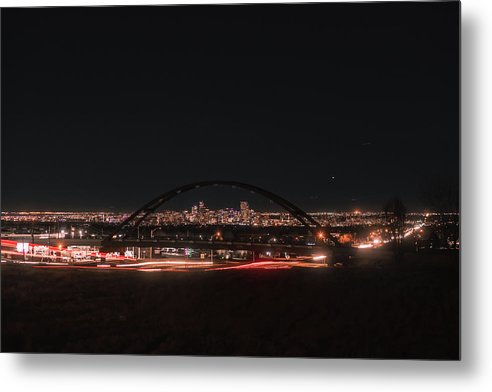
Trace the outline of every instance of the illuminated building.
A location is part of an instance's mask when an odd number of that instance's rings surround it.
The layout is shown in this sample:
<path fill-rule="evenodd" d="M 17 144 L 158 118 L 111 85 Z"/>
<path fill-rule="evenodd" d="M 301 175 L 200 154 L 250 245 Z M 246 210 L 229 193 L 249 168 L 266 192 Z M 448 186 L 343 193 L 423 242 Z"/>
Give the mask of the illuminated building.
<path fill-rule="evenodd" d="M 248 202 L 246 201 L 241 201 L 240 204 L 240 210 L 241 222 L 244 223 L 250 223 L 251 213 Z"/>

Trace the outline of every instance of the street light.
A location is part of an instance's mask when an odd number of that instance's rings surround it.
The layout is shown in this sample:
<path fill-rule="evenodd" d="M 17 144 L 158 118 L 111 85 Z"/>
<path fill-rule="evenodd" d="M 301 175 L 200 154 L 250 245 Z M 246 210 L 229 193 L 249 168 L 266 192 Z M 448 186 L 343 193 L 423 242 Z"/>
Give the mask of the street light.
<path fill-rule="evenodd" d="M 159 229 L 161 229 L 161 227 L 157 227 L 153 229 L 151 229 L 150 233 L 150 237 L 153 238 L 154 238 L 154 232 Z"/>
<path fill-rule="evenodd" d="M 220 240 L 221 236 L 222 235 L 220 231 L 218 231 L 212 236 L 211 240 L 218 239 Z"/>

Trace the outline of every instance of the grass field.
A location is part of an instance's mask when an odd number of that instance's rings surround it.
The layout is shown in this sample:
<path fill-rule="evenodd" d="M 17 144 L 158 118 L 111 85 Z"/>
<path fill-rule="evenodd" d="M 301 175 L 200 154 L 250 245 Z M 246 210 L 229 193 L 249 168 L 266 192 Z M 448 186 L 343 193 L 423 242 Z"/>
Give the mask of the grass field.
<path fill-rule="evenodd" d="M 405 261 L 378 263 L 364 261 L 340 268 L 311 269 L 166 272 L 144 273 L 135 271 L 49 270 L 22 265 L 2 264 L 2 352 L 104 353 L 207 355 L 385 358 L 459 359 L 459 280 L 458 253 L 407 255 Z"/>

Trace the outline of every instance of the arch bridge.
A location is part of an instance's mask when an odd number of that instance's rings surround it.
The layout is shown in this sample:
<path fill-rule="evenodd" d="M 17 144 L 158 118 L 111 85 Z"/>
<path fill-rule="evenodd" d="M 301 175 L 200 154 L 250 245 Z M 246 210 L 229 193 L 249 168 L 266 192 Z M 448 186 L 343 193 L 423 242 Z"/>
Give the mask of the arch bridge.
<path fill-rule="evenodd" d="M 325 233 L 323 227 L 312 217 L 300 208 L 284 198 L 257 186 L 235 181 L 228 181 L 219 180 L 215 181 L 201 181 L 181 186 L 164 193 L 148 202 L 119 224 L 113 232 L 103 240 L 102 245 L 105 251 L 120 249 L 128 246 L 151 247 L 184 247 L 210 249 L 231 249 L 250 250 L 260 252 L 267 250 L 284 251 L 315 251 L 326 248 L 331 245 L 337 245 L 336 241 L 329 233 Z M 263 244 L 246 241 L 226 241 L 218 239 L 202 240 L 196 240 L 188 238 L 179 239 L 143 238 L 139 235 L 135 236 L 143 222 L 150 216 L 156 213 L 161 206 L 172 199 L 182 194 L 196 189 L 214 186 L 228 186 L 243 189 L 262 196 L 281 207 L 298 221 L 315 240 L 307 244 L 299 244 L 271 243 Z"/>

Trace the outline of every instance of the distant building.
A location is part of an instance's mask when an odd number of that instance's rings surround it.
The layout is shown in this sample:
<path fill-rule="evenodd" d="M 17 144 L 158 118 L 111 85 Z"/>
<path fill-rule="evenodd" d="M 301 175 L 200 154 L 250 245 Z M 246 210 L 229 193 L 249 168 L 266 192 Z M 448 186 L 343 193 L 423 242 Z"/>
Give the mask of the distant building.
<path fill-rule="evenodd" d="M 240 212 L 241 222 L 244 223 L 249 223 L 250 221 L 251 215 L 251 211 L 249 207 L 249 205 L 247 201 L 241 201 L 240 204 Z"/>

